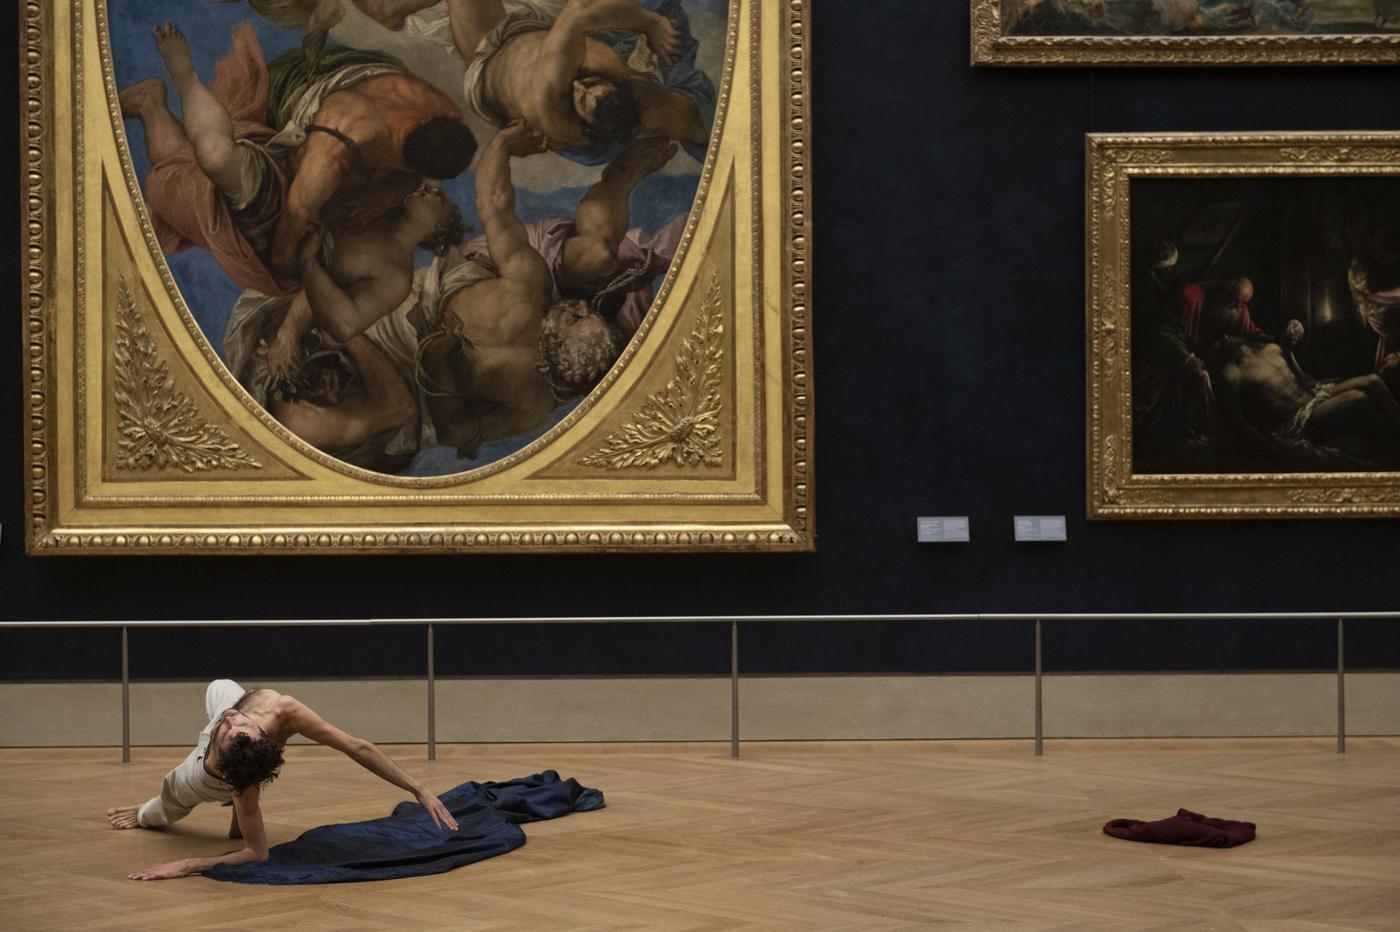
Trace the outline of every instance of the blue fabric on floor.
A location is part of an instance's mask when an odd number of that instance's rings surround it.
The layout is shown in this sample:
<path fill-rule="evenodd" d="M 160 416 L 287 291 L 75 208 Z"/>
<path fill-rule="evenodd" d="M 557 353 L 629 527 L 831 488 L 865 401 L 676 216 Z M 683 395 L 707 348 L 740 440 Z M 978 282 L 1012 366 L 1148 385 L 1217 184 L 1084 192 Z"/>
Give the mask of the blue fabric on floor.
<path fill-rule="evenodd" d="M 505 853 L 523 845 L 527 839 L 518 824 L 603 808 L 603 792 L 582 786 L 575 779 L 561 780 L 556 771 L 550 771 L 500 783 L 467 782 L 439 796 L 460 824 L 457 833 L 437 828 L 419 803 L 401 802 L 389 816 L 371 821 L 323 826 L 310 830 L 293 841 L 271 847 L 267 861 L 238 865 L 221 864 L 203 872 L 204 876 L 223 881 L 276 885 L 333 883 L 391 879 L 439 873 Z"/>

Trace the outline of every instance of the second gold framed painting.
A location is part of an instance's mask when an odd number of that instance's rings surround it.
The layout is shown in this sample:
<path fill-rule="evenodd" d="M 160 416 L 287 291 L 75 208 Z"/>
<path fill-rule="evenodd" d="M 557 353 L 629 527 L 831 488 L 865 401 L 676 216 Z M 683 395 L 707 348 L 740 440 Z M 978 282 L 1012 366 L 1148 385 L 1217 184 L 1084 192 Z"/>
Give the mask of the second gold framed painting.
<path fill-rule="evenodd" d="M 972 63 L 983 65 L 1036 66 L 1115 65 L 1218 66 L 1302 64 L 1400 64 L 1400 0 L 972 0 Z"/>
<path fill-rule="evenodd" d="M 1088 146 L 1088 511 L 1091 518 L 1374 517 L 1400 515 L 1400 133 L 1333 133 L 1327 134 L 1090 136 Z"/>
<path fill-rule="evenodd" d="M 812 547 L 806 4 L 725 0 L 76 0 L 21 4 L 24 99 L 29 548 L 35 553 L 664 550 L 800 550 Z"/>

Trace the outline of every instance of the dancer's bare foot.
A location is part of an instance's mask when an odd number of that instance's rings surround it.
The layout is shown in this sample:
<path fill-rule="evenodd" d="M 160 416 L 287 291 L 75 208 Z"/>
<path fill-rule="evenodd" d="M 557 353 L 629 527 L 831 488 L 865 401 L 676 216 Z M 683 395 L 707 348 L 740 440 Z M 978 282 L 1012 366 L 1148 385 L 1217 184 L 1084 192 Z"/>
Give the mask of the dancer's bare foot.
<path fill-rule="evenodd" d="M 119 100 L 122 116 L 126 118 L 143 118 L 153 107 L 166 108 L 167 94 L 166 84 L 162 79 L 153 77 L 141 81 L 127 87 L 119 92 Z"/>
<path fill-rule="evenodd" d="M 141 827 L 137 817 L 139 806 L 134 805 L 107 809 L 107 818 L 114 829 L 129 829 Z"/>
<path fill-rule="evenodd" d="M 162 58 L 171 77 L 178 84 L 184 78 L 194 75 L 195 71 L 188 42 L 176 24 L 171 21 L 153 28 L 152 32 L 158 51 Z"/>

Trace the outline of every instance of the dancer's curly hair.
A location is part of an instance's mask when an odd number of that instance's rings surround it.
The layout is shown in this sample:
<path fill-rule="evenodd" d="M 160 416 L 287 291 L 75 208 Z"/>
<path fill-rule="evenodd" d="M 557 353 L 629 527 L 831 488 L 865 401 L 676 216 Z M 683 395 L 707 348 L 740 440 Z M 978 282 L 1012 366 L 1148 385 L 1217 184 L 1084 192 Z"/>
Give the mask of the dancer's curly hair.
<path fill-rule="evenodd" d="M 266 737 L 255 739 L 248 735 L 242 734 L 234 737 L 228 748 L 220 754 L 218 763 L 222 778 L 233 787 L 234 792 L 240 793 L 254 786 L 261 786 L 276 779 L 284 762 L 281 748 L 276 742 Z"/>

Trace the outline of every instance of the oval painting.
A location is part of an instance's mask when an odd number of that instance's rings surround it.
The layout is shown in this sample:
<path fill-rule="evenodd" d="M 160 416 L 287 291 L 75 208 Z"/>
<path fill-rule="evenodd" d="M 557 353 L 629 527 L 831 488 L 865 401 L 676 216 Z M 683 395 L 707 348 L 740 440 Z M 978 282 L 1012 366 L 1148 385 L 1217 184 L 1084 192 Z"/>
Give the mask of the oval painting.
<path fill-rule="evenodd" d="M 610 369 L 638 330 L 682 238 L 713 128 L 729 0 L 109 0 L 111 51 L 131 158 L 155 233 L 188 308 L 225 365 L 258 404 L 303 441 L 348 464 L 390 475 L 441 476 L 480 467 L 517 451 L 559 422 Z"/>

